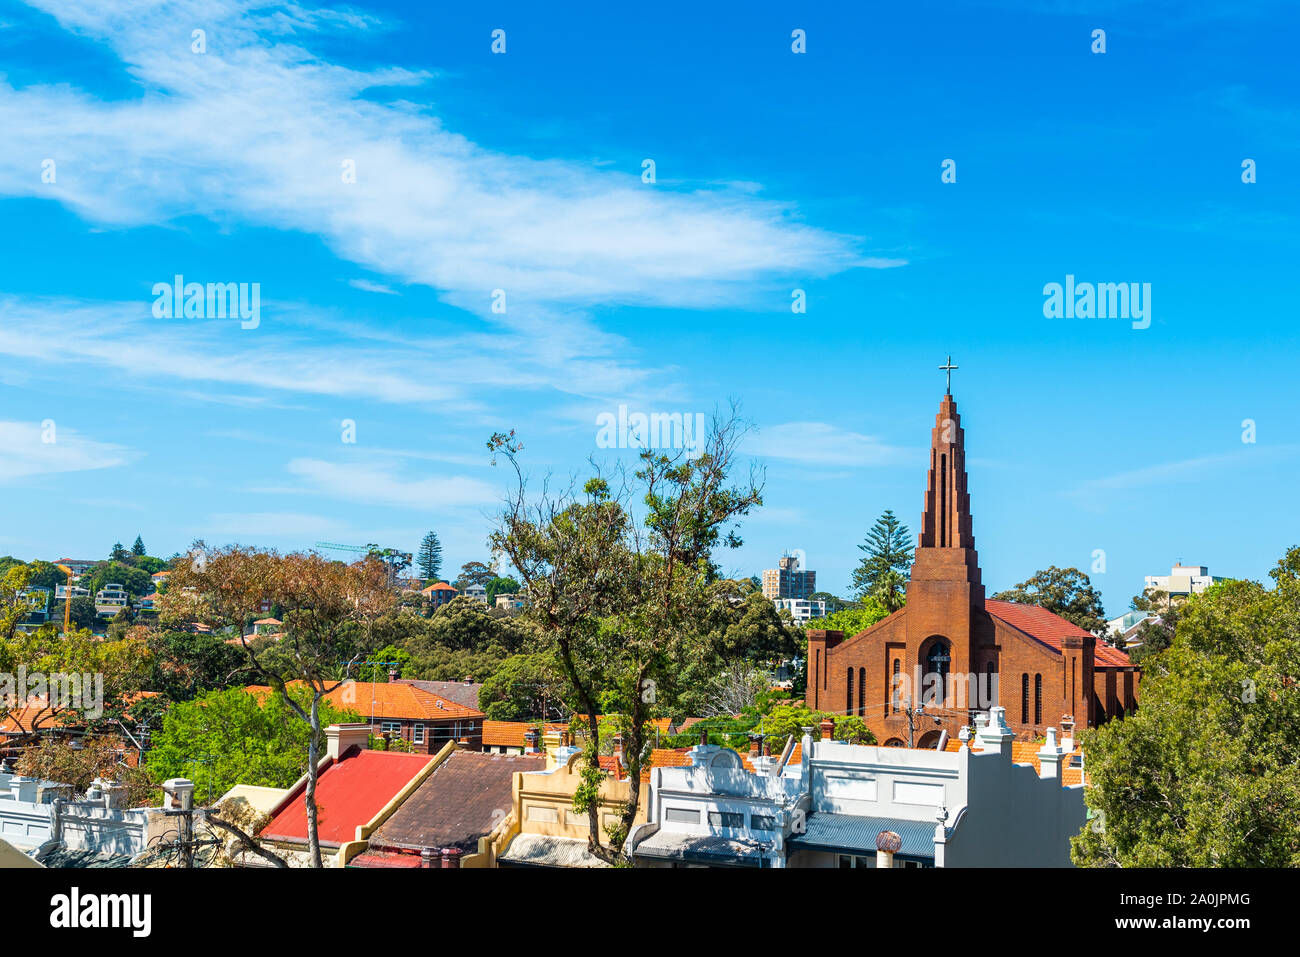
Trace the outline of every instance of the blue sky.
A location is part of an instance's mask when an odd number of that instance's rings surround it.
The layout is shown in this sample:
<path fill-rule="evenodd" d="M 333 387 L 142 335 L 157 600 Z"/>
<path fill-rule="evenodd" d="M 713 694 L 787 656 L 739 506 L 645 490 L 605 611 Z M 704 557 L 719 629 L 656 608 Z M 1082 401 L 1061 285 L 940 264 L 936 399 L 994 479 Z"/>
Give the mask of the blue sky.
<path fill-rule="evenodd" d="M 227 0 L 0 3 L 0 356 L 0 554 L 95 557 L 140 533 L 155 555 L 184 550 L 194 538 L 302 548 L 321 540 L 414 547 L 429 527 L 443 538 L 446 570 L 487 557 L 485 538 L 508 478 L 483 448 L 491 431 L 517 429 L 532 476 L 581 474 L 589 454 L 609 462 L 634 453 L 596 448 L 596 416 L 617 411 L 706 413 L 735 399 L 758 428 L 744 448 L 766 468 L 765 507 L 742 525 L 745 547 L 723 559 L 731 572 L 753 574 L 800 547 L 825 588 L 844 593 L 866 528 L 887 507 L 916 530 L 944 357 L 955 356 L 954 392 L 966 428 L 976 540 L 989 589 L 1005 588 L 1050 564 L 1088 569 L 1103 548 L 1107 571 L 1092 576 L 1112 613 L 1174 561 L 1208 564 L 1214 574 L 1261 578 L 1300 532 L 1290 501 L 1300 444 L 1286 418 L 1294 404 L 1297 122 L 1293 11 L 1284 5 L 1118 4 L 913 3 L 859 10 L 758 3 L 734 7 L 487 4 L 250 5 Z M 1044 318 L 1043 287 L 1070 274 L 1082 281 L 1151 283 L 1152 321 Z M 261 322 L 154 317 L 152 287 L 180 273 L 189 281 L 260 283 Z M 806 291 L 807 312 L 791 313 L 791 290 Z M 807 53 L 791 52 L 793 29 L 806 30 Z M 506 53 L 491 53 L 492 30 L 506 30 Z M 1093 29 L 1106 30 L 1106 53 L 1091 53 Z M 1241 182 L 1245 158 L 1256 160 L 1258 182 Z M 956 161 L 956 183 L 940 182 L 943 160 Z M 506 313 L 492 312 L 492 290 L 505 289 Z M 342 420 L 356 422 L 356 443 L 342 442 Z M 192 30 L 205 30 L 206 53 L 192 51 Z M 1242 442 L 1243 419 L 1255 420 L 1256 442 Z"/>

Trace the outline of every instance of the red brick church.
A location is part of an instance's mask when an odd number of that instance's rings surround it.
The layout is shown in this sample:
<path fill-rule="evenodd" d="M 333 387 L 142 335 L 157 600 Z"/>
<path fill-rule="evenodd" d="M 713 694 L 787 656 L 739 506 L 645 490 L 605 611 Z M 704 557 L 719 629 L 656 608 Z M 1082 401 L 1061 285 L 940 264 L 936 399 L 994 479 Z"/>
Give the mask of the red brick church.
<path fill-rule="evenodd" d="M 964 433 L 951 393 L 943 396 L 931 438 L 930 460 L 922 521 L 904 608 L 848 639 L 839 631 L 809 630 L 807 705 L 812 709 L 859 716 L 883 745 L 933 747 L 944 730 L 954 739 L 963 725 L 974 725 L 974 715 L 996 704 L 1005 708 L 1007 722 L 1020 739 L 1040 738 L 1048 727 L 1072 721 L 1079 727 L 1092 727 L 1137 706 L 1139 672 L 1124 652 L 1041 607 L 986 599 L 974 543 L 965 464 Z"/>

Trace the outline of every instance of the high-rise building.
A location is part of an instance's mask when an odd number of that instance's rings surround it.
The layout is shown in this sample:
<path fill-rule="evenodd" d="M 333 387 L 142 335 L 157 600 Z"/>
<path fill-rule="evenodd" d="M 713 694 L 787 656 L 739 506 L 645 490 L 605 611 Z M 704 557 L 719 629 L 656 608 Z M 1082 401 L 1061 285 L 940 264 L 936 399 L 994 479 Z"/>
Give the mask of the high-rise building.
<path fill-rule="evenodd" d="M 764 570 L 762 580 L 762 592 L 767 599 L 808 599 L 816 590 L 815 571 L 801 569 L 801 559 L 796 555 L 783 555 L 778 562 L 778 568 Z"/>

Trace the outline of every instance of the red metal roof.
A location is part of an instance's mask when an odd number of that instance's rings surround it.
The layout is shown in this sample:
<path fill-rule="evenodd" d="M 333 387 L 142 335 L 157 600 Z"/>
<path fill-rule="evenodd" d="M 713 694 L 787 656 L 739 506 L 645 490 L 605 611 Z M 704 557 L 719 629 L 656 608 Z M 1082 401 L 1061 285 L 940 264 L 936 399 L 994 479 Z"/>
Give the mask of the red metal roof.
<path fill-rule="evenodd" d="M 435 756 L 366 750 L 353 748 L 339 761 L 326 768 L 317 781 L 316 799 L 319 815 L 318 835 L 321 843 L 334 846 L 356 839 L 356 826 L 369 823 Z M 263 829 L 259 836 L 263 839 L 307 842 L 307 826 L 304 792 L 300 791 Z"/>
<path fill-rule="evenodd" d="M 987 599 L 984 605 L 989 614 L 1026 633 L 1060 653 L 1063 637 L 1090 637 L 1089 632 L 1042 607 L 992 599 Z M 1126 653 L 1112 646 L 1103 639 L 1098 639 L 1095 651 L 1095 661 L 1096 665 L 1126 667 L 1132 664 Z"/>

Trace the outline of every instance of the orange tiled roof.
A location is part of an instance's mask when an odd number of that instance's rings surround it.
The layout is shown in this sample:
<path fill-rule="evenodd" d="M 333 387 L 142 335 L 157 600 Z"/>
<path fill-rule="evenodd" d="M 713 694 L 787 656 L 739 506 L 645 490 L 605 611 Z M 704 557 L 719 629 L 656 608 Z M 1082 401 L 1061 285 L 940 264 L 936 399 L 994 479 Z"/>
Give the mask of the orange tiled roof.
<path fill-rule="evenodd" d="M 347 682 L 325 695 L 326 700 L 339 709 L 353 711 L 378 718 L 421 721 L 432 721 L 483 718 L 483 712 L 456 703 L 447 698 L 427 692 L 415 686 L 401 683 L 367 682 Z M 269 686 L 247 686 L 247 692 L 260 696 L 271 694 L 272 690 Z M 301 682 L 294 681 L 289 686 L 299 686 Z"/>
<path fill-rule="evenodd" d="M 1011 757 L 1013 763 L 1031 765 L 1037 774 L 1041 774 L 1041 765 L 1038 755 L 1042 745 L 1035 742 L 1012 740 L 1011 745 Z M 1061 765 L 1061 777 L 1064 785 L 1084 783 L 1082 768 L 1069 766 L 1072 758 L 1081 755 L 1081 750 L 1076 746 L 1074 750 L 1063 755 Z M 948 740 L 945 750 L 949 752 L 959 751 L 962 744 L 960 740 Z M 972 753 L 981 753 L 983 749 L 972 739 L 971 748 Z"/>
<path fill-rule="evenodd" d="M 38 697 L 28 698 L 25 706 L 8 709 L 0 720 L 0 733 L 9 734 L 19 734 L 38 729 L 46 729 L 63 725 L 71 715 L 67 712 L 57 713 L 49 711 L 48 700 Z"/>
<path fill-rule="evenodd" d="M 537 726 L 537 722 L 512 722 L 483 720 L 483 745 L 488 746 L 522 747 L 526 745 L 525 735 L 528 730 Z M 547 723 L 542 734 L 566 730 L 567 724 Z"/>

